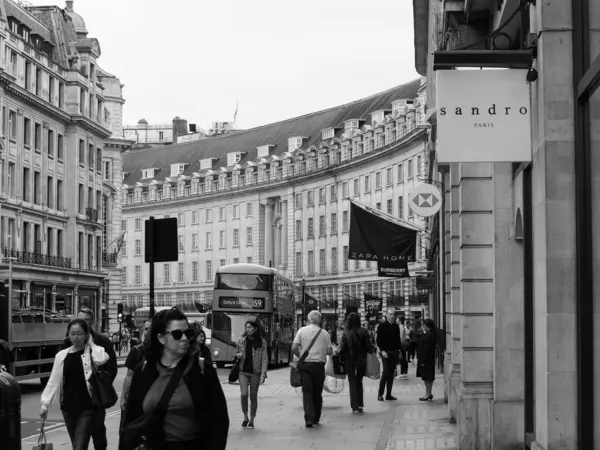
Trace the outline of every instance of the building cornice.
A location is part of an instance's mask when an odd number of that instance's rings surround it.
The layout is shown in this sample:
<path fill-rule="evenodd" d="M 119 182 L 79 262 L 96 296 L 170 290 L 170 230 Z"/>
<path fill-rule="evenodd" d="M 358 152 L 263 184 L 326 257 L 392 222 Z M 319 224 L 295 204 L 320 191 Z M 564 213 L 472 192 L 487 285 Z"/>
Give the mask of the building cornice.
<path fill-rule="evenodd" d="M 160 207 L 186 205 L 196 203 L 200 200 L 205 201 L 237 196 L 243 194 L 276 189 L 286 186 L 294 186 L 322 178 L 326 178 L 332 175 L 351 170 L 365 163 L 385 158 L 391 153 L 410 149 L 416 145 L 425 143 L 427 138 L 427 128 L 419 126 L 400 139 L 379 149 L 366 153 L 355 159 L 332 167 L 330 166 L 297 176 L 289 177 L 258 185 L 245 186 L 241 188 L 230 189 L 213 193 L 207 193 L 174 199 L 167 199 L 129 205 L 123 204 L 122 209 L 123 213 L 135 212 Z"/>
<path fill-rule="evenodd" d="M 101 138 L 106 139 L 112 135 L 111 131 L 97 124 L 90 119 L 82 115 L 73 115 L 71 118 L 72 122 L 93 133 Z"/>

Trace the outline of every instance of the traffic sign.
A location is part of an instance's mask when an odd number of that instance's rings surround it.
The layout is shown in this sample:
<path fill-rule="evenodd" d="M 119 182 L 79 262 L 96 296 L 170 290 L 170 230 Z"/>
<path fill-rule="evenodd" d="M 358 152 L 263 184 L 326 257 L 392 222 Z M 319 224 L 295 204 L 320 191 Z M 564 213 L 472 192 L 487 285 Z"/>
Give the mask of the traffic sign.
<path fill-rule="evenodd" d="M 431 184 L 424 183 L 415 187 L 411 193 L 411 197 L 409 203 L 411 210 L 417 215 L 423 217 L 429 217 L 435 215 L 440 210 L 442 202 L 442 194 L 438 188 Z"/>

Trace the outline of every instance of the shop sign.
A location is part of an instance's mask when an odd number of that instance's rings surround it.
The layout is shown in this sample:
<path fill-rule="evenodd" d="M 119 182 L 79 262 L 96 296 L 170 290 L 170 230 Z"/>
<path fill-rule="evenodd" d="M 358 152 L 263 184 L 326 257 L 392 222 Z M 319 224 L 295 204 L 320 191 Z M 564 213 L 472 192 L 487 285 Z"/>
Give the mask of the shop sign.
<path fill-rule="evenodd" d="M 437 145 L 438 159 L 441 163 L 462 162 L 516 162 L 531 161 L 532 157 L 531 142 L 530 89 L 526 79 L 527 70 L 515 69 L 486 70 L 436 70 Z"/>

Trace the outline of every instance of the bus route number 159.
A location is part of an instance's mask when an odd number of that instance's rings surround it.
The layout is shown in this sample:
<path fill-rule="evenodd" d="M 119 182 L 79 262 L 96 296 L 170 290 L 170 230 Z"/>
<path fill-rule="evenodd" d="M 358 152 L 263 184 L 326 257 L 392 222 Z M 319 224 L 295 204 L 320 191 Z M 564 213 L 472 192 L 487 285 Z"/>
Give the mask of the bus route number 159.
<path fill-rule="evenodd" d="M 254 309 L 265 309 L 265 302 L 264 298 L 235 297 L 221 297 L 219 300 L 219 307 L 224 308 Z"/>

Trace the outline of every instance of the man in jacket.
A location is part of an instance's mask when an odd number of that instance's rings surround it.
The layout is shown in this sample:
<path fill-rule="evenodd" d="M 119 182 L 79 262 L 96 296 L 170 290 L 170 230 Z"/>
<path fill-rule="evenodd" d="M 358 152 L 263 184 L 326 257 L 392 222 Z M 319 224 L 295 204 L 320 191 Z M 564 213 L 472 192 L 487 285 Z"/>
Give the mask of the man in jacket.
<path fill-rule="evenodd" d="M 90 308 L 82 307 L 79 311 L 77 317 L 86 321 L 91 332 L 91 338 L 95 344 L 103 347 L 109 357 L 109 361 L 104 365 L 97 369 L 103 374 L 103 380 L 113 383 L 118 371 L 116 355 L 113 344 L 106 338 L 95 331 L 95 314 Z M 105 421 L 105 409 L 99 413 L 99 421 L 94 431 L 91 435 L 95 450 L 106 450 L 108 445 L 107 441 Z M 72 345 L 70 340 L 67 336 L 63 343 L 62 349 L 68 348 Z"/>
<path fill-rule="evenodd" d="M 400 331 L 398 326 L 395 322 L 395 309 L 389 309 L 379 325 L 377 331 L 377 346 L 380 352 L 383 367 L 383 371 L 380 382 L 378 396 L 378 401 L 384 401 L 384 389 L 387 388 L 385 400 L 398 400 L 392 394 L 392 389 L 394 378 L 394 374 L 396 367 L 401 345 L 400 338 Z"/>
<path fill-rule="evenodd" d="M 325 365 L 327 361 L 327 355 L 331 355 L 333 351 L 330 334 L 320 327 L 322 317 L 320 312 L 313 310 L 308 315 L 308 325 L 301 328 L 297 333 L 292 345 L 292 353 L 298 357 L 300 357 L 306 352 L 317 333 L 321 330 L 303 363 L 298 368 L 300 372 L 302 381 L 303 403 L 306 428 L 312 428 L 314 424 L 319 424 L 321 416 L 323 401 L 322 395 L 325 379 Z M 291 362 L 292 367 L 297 367 L 297 362 Z"/>

